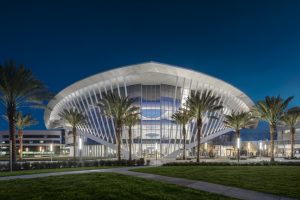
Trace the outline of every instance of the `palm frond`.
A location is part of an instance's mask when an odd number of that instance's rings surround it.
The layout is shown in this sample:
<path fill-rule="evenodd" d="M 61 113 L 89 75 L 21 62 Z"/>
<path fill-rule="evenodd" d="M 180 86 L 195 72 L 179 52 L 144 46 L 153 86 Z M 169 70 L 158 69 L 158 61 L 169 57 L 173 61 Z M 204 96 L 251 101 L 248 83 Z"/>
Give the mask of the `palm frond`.
<path fill-rule="evenodd" d="M 220 110 L 223 108 L 222 103 L 219 96 L 213 95 L 213 94 L 211 90 L 205 90 L 203 91 L 192 91 L 189 97 L 187 98 L 186 105 L 190 111 L 192 117 L 198 119 L 202 118 L 209 112 Z"/>
<path fill-rule="evenodd" d="M 240 130 L 245 128 L 249 128 L 252 127 L 254 122 L 256 118 L 250 113 L 252 112 L 233 112 L 229 115 L 224 115 L 224 119 L 223 124 L 224 122 L 225 127 L 230 128 L 232 128 L 236 130 Z"/>
<path fill-rule="evenodd" d="M 86 124 L 86 117 L 83 112 L 80 111 L 75 108 L 71 108 L 69 109 L 65 109 L 57 115 L 61 116 L 60 117 L 62 121 L 64 121 L 66 126 L 76 127 L 81 126 L 87 125 Z"/>

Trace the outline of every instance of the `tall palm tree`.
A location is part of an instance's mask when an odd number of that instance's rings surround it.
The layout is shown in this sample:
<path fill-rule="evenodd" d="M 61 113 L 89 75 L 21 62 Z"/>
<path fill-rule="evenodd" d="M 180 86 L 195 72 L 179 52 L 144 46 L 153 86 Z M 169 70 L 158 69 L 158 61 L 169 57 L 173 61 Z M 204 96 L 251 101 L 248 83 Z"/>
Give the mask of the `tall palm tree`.
<path fill-rule="evenodd" d="M 8 61 L 1 65 L 0 66 L 0 101 L 4 106 L 6 110 L 6 114 L 8 118 L 10 139 L 12 142 L 12 148 L 11 153 L 12 157 L 12 161 L 13 167 L 16 162 L 16 152 L 15 129 L 15 125 L 16 121 L 15 118 L 18 108 L 23 107 L 32 107 L 45 108 L 44 101 L 49 99 L 53 96 L 48 90 L 46 86 L 39 80 L 35 78 L 31 71 L 27 69 L 22 65 L 16 65 L 14 61 Z"/>
<path fill-rule="evenodd" d="M 258 101 L 258 102 L 254 110 L 255 110 L 259 118 L 269 123 L 270 134 L 271 150 L 271 157 L 270 161 L 274 163 L 274 134 L 277 128 L 277 126 L 285 111 L 289 103 L 293 98 L 294 97 L 289 97 L 285 100 L 283 99 L 279 96 L 275 97 L 275 96 L 271 97 L 267 96 L 266 98 L 265 96 L 265 100 Z"/>
<path fill-rule="evenodd" d="M 125 119 L 125 125 L 128 126 L 128 133 L 129 143 L 128 141 L 129 145 L 129 161 L 133 160 L 132 159 L 132 126 L 136 125 L 140 120 L 140 116 L 139 116 L 140 114 L 136 112 L 132 113 L 129 113 Z"/>
<path fill-rule="evenodd" d="M 291 140 L 291 158 L 295 157 L 294 156 L 294 142 L 295 138 L 296 126 L 300 121 L 300 108 L 298 107 L 294 107 L 290 109 L 284 114 L 284 115 L 281 120 L 282 120 L 282 122 L 290 128 Z"/>
<path fill-rule="evenodd" d="M 74 147 L 73 153 L 74 161 L 76 158 L 76 146 L 77 128 L 78 126 L 82 126 L 86 124 L 86 117 L 83 112 L 80 111 L 75 108 L 71 108 L 69 109 L 65 109 L 61 112 L 58 114 L 65 123 L 66 126 L 70 126 L 72 129 L 72 133 L 73 137 Z"/>
<path fill-rule="evenodd" d="M 190 95 L 187 99 L 186 103 L 187 109 L 188 107 L 191 112 L 191 116 L 195 119 L 196 119 L 197 127 L 197 162 L 200 162 L 200 148 L 202 133 L 203 120 L 206 115 L 207 117 L 207 113 L 219 110 L 223 107 L 219 101 L 220 101 L 220 97 L 218 96 L 213 95 L 212 91 L 210 90 L 205 90 L 203 91 L 192 91 Z"/>
<path fill-rule="evenodd" d="M 180 108 L 177 112 L 174 113 L 171 117 L 177 124 L 182 126 L 183 145 L 183 160 L 185 160 L 186 144 L 186 134 L 187 134 L 186 130 L 186 126 L 189 122 L 191 119 L 191 113 L 188 109 L 184 108 Z"/>
<path fill-rule="evenodd" d="M 28 114 L 24 115 L 20 112 L 18 112 L 16 116 L 16 127 L 18 130 L 19 148 L 19 159 L 22 159 L 23 151 L 23 132 L 24 128 L 34 125 L 38 124 L 38 121 L 31 116 L 33 115 Z"/>
<path fill-rule="evenodd" d="M 233 112 L 229 115 L 224 115 L 224 123 L 225 127 L 231 128 L 235 130 L 235 131 L 237 142 L 238 144 L 240 141 L 240 133 L 241 129 L 248 128 L 250 128 L 253 124 L 253 122 L 254 118 L 250 112 Z M 240 148 L 238 145 L 237 150 L 237 160 L 239 163 L 240 157 Z"/>
<path fill-rule="evenodd" d="M 127 115 L 128 117 L 128 113 L 132 113 L 136 112 L 140 109 L 139 108 L 133 105 L 134 100 L 133 99 L 128 97 L 129 96 L 123 97 L 111 92 L 109 92 L 104 94 L 102 98 L 97 104 L 103 113 L 105 115 L 113 119 L 115 128 L 116 130 L 116 140 L 118 148 L 118 159 L 120 162 L 121 158 L 121 146 L 122 126 L 123 128 L 125 121 Z"/>

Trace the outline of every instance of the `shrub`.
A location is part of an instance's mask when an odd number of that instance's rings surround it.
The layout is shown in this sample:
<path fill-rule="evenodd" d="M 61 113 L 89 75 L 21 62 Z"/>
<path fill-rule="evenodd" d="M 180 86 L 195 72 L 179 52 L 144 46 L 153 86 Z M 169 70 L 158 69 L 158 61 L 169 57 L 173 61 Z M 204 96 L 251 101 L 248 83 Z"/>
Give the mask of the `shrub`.
<path fill-rule="evenodd" d="M 163 166 L 274 166 L 278 165 L 285 166 L 300 166 L 300 162 L 269 162 L 265 161 L 259 162 L 239 163 L 235 162 L 202 162 L 198 163 L 194 162 L 189 161 L 191 162 L 172 162 L 163 164 Z"/>
<path fill-rule="evenodd" d="M 125 160 L 118 161 L 116 160 L 100 160 L 80 161 L 63 161 L 47 162 L 49 161 L 41 162 L 21 162 L 17 163 L 13 166 L 14 170 L 26 170 L 43 169 L 64 168 L 88 167 L 111 166 L 143 166 L 145 162 L 143 158 L 139 159 L 135 159 L 131 161 Z M 9 171 L 10 169 L 10 165 L 6 163 L 4 164 L 0 164 L 0 171 Z"/>

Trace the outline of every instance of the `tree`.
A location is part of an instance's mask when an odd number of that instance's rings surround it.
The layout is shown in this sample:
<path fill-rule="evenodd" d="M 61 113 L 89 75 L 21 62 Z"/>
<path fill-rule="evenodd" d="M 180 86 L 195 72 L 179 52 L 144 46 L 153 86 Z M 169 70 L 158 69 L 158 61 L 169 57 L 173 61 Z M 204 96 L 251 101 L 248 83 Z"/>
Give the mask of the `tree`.
<path fill-rule="evenodd" d="M 231 128 L 235 130 L 236 137 L 237 139 L 237 143 L 240 143 L 240 133 L 241 129 L 248 128 L 250 128 L 253 124 L 253 122 L 254 118 L 250 112 L 233 112 L 229 115 L 224 115 L 225 119 L 224 118 L 224 123 L 225 127 Z M 237 150 L 237 160 L 239 163 L 240 157 L 240 148 L 238 145 Z"/>
<path fill-rule="evenodd" d="M 125 122 L 126 116 L 128 116 L 128 113 L 132 113 L 136 112 L 140 109 L 136 106 L 132 106 L 134 101 L 132 98 L 120 96 L 111 92 L 110 92 L 103 94 L 102 98 L 97 104 L 105 116 L 112 118 L 116 131 L 116 136 L 118 160 L 120 161 L 121 159 L 121 147 L 122 127 L 123 127 Z"/>
<path fill-rule="evenodd" d="M 266 98 L 265 96 L 265 100 L 258 101 L 258 102 L 254 110 L 259 118 L 267 122 L 268 122 L 270 131 L 271 152 L 271 157 L 270 161 L 274 163 L 274 134 L 277 128 L 278 123 L 280 122 L 289 103 L 293 98 L 294 97 L 289 97 L 285 100 L 284 100 L 279 96 L 275 97 L 275 96 L 271 97 L 267 96 Z"/>
<path fill-rule="evenodd" d="M 200 148 L 202 133 L 203 120 L 205 116 L 207 116 L 208 112 L 211 112 L 219 110 L 223 107 L 221 102 L 220 101 L 220 97 L 218 96 L 213 95 L 212 91 L 210 90 L 205 90 L 203 91 L 192 91 L 190 95 L 187 99 L 186 104 L 187 108 L 191 111 L 191 114 L 192 118 L 196 119 L 197 129 L 197 162 L 200 162 Z"/>
<path fill-rule="evenodd" d="M 294 156 L 294 144 L 295 138 L 296 126 L 300 121 L 300 108 L 298 107 L 294 107 L 285 112 L 281 120 L 284 124 L 290 128 L 291 140 L 291 158 L 295 157 Z"/>
<path fill-rule="evenodd" d="M 76 158 L 76 146 L 77 128 L 79 126 L 84 126 L 86 123 L 86 117 L 83 112 L 80 111 L 75 108 L 71 108 L 69 109 L 65 109 L 61 112 L 58 114 L 65 123 L 65 125 L 71 127 L 72 129 L 73 140 L 74 144 L 74 148 L 73 153 L 74 151 L 73 157 L 74 155 L 74 161 Z"/>
<path fill-rule="evenodd" d="M 136 112 L 132 113 L 128 113 L 126 118 L 125 119 L 125 125 L 128 126 L 128 133 L 129 143 L 128 141 L 129 145 L 129 161 L 133 160 L 132 159 L 132 126 L 136 125 L 140 120 L 140 116 L 139 116 L 140 114 Z"/>
<path fill-rule="evenodd" d="M 183 160 L 185 160 L 186 148 L 186 134 L 187 134 L 186 130 L 186 126 L 189 122 L 191 119 L 191 113 L 188 109 L 184 108 L 180 108 L 177 112 L 174 113 L 171 117 L 177 124 L 182 126 L 183 145 Z"/>
<path fill-rule="evenodd" d="M 6 115 L 8 119 L 10 140 L 12 141 L 12 148 L 11 153 L 12 157 L 12 161 L 13 167 L 16 162 L 16 152 L 15 129 L 15 125 L 16 121 L 15 118 L 18 108 L 23 107 L 30 107 L 45 108 L 44 101 L 49 100 L 53 96 L 48 90 L 46 86 L 39 80 L 35 78 L 31 71 L 27 69 L 22 65 L 16 65 L 14 61 L 8 61 L 3 64 L 5 65 L 0 65 L 0 101 L 4 106 L 6 110 Z"/>
<path fill-rule="evenodd" d="M 22 159 L 23 151 L 23 132 L 24 128 L 34 125 L 38 124 L 38 121 L 35 119 L 29 114 L 24 115 L 20 112 L 18 112 L 16 116 L 16 127 L 18 130 L 19 148 L 19 157 L 20 161 Z"/>

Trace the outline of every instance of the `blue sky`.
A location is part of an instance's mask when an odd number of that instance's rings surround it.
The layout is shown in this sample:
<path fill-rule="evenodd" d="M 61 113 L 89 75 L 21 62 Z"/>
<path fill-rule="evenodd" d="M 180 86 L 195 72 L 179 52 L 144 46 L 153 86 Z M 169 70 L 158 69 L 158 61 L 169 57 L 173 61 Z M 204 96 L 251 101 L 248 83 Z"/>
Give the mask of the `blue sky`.
<path fill-rule="evenodd" d="M 156 61 L 191 68 L 219 78 L 232 84 L 242 90 L 255 102 L 269 95 L 296 96 L 291 105 L 300 105 L 299 85 L 300 75 L 300 2 L 291 0 L 287 1 L 266 0 L 252 1 L 229 0 L 225 1 L 167 1 L 139 1 L 88 1 L 55 1 L 16 1 L 0 1 L 0 62 L 10 58 L 31 68 L 35 75 L 46 83 L 52 92 L 56 93 L 76 81 L 99 72 L 120 66 L 148 61 Z M 33 113 L 41 122 L 34 129 L 44 129 L 43 118 L 43 112 L 34 110 Z M 6 129 L 6 123 L 0 119 L 0 129 Z"/>

